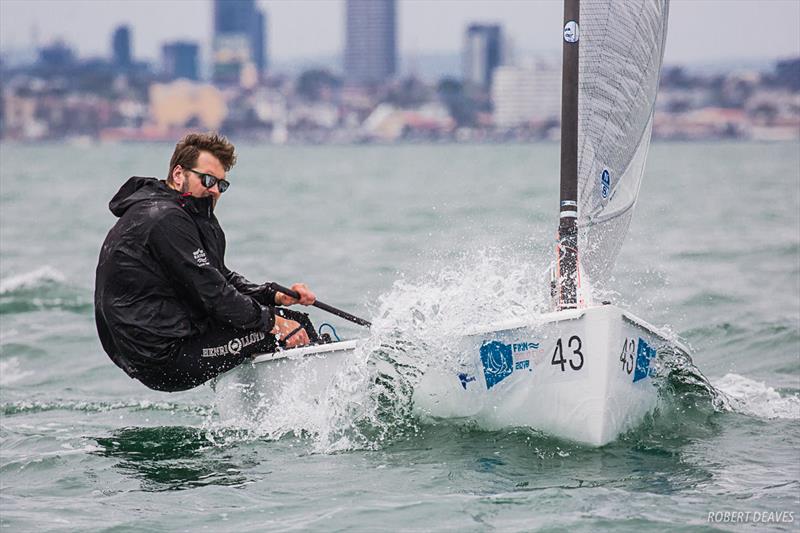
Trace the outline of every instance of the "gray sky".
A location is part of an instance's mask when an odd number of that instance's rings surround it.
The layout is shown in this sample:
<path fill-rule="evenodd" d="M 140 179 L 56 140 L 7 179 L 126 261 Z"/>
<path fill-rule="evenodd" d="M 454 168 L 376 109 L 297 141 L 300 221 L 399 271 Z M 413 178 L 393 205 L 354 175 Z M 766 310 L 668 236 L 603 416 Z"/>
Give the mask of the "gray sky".
<path fill-rule="evenodd" d="M 212 8 L 210 0 L 0 0 L 0 51 L 29 47 L 35 37 L 41 45 L 60 38 L 76 47 L 80 55 L 109 56 L 111 32 L 116 25 L 126 22 L 132 26 L 134 55 L 142 59 L 157 59 L 162 41 L 180 39 L 196 40 L 203 46 L 210 45 Z M 673 0 L 671 5 L 670 28 L 665 61 L 669 63 L 701 63 L 795 56 L 800 55 L 800 0 Z M 517 51 L 559 50 L 562 6 L 560 0 L 399 0 L 399 46 L 402 54 L 459 51 L 465 26 L 474 21 L 500 22 Z M 268 47 L 271 62 L 283 62 L 302 57 L 334 54 L 341 50 L 344 39 L 344 0 L 257 0 L 268 16 Z"/>

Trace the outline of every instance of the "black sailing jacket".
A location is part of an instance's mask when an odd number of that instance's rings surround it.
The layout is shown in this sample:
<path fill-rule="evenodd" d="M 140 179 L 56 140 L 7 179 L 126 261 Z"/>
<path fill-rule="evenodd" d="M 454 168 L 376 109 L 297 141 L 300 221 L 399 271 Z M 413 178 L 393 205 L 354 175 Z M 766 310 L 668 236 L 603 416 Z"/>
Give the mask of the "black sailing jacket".
<path fill-rule="evenodd" d="M 95 301 L 96 324 L 103 348 L 115 363 L 133 377 L 137 368 L 167 363 L 172 352 L 183 339 L 203 333 L 215 324 L 224 324 L 239 328 L 257 328 L 268 332 L 274 325 L 274 291 L 267 285 L 256 285 L 226 268 L 224 261 L 226 243 L 224 234 L 213 212 L 212 199 L 184 196 L 155 178 L 131 177 L 108 204 L 112 213 L 120 218 L 108 234 L 102 247 L 96 272 Z"/>

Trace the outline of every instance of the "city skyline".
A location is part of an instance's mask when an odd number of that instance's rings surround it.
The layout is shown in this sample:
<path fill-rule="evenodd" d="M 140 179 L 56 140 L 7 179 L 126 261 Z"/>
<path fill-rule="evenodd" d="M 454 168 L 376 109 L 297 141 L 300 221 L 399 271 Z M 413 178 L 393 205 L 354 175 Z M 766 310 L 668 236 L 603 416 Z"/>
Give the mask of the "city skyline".
<path fill-rule="evenodd" d="M 0 52 L 30 48 L 35 39 L 40 47 L 60 38 L 75 48 L 78 56 L 108 56 L 110 35 L 115 27 L 125 24 L 131 27 L 134 59 L 158 61 L 162 44 L 167 41 L 186 40 L 198 42 L 205 61 L 209 58 L 213 28 L 213 9 L 210 1 L 184 0 L 155 3 L 150 0 L 96 2 L 84 0 L 66 1 L 38 0 L 34 2 L 3 0 L 0 4 Z M 686 1 L 672 0 L 669 37 L 665 56 L 665 63 L 707 63 L 717 61 L 749 60 L 800 55 L 800 3 L 793 0 Z M 442 0 L 437 2 L 398 0 L 398 48 L 400 56 L 431 53 L 460 53 L 464 29 L 473 22 L 500 24 L 518 53 L 558 51 L 559 40 L 552 36 L 560 33 L 561 1 L 555 0 L 525 1 L 521 0 L 457 2 Z M 277 0 L 256 1 L 259 9 L 266 10 L 269 62 L 283 63 L 301 59 L 343 54 L 345 41 L 344 1 L 340 0 L 309 0 L 293 3 Z M 160 10 L 162 16 L 152 17 L 155 8 Z"/>

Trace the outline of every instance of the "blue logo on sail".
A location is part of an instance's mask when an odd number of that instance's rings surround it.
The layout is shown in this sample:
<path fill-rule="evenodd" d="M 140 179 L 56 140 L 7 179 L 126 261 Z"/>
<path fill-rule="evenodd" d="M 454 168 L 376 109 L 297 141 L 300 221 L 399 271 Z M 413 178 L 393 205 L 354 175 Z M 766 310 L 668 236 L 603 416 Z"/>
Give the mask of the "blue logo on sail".
<path fill-rule="evenodd" d="M 652 370 L 650 366 L 652 361 L 656 355 L 656 349 L 648 345 L 643 339 L 639 338 L 638 341 L 636 359 L 636 365 L 633 380 L 634 383 L 651 375 Z"/>
<path fill-rule="evenodd" d="M 601 175 L 601 190 L 602 198 L 604 199 L 608 198 L 610 192 L 611 184 L 610 172 L 606 169 L 604 169 Z"/>

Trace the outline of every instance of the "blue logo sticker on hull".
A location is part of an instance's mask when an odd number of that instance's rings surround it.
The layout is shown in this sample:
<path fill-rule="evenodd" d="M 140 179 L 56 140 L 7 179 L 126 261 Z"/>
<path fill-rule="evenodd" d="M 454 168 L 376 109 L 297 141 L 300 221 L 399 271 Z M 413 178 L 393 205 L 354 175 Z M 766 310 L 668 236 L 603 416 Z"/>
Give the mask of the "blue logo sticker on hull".
<path fill-rule="evenodd" d="M 473 381 L 476 381 L 476 378 L 473 376 L 471 376 L 466 373 L 460 373 L 459 372 L 458 377 L 464 390 L 468 389 L 467 388 L 467 384 Z"/>
<path fill-rule="evenodd" d="M 525 370 L 532 371 L 530 358 L 532 351 L 538 350 L 539 343 L 526 341 L 516 342 L 512 344 L 507 344 L 493 339 L 493 341 L 484 342 L 480 349 L 480 356 L 487 388 L 490 389 L 510 375 L 516 370 Z M 466 384 L 469 380 L 460 377 L 463 386 L 466 390 Z"/>
<path fill-rule="evenodd" d="M 647 344 L 644 339 L 639 338 L 637 344 L 636 363 L 633 380 L 634 383 L 650 376 L 652 370 L 650 365 L 656 354 L 656 350 Z"/>
<path fill-rule="evenodd" d="M 482 345 L 480 349 L 480 355 L 484 371 L 487 389 L 491 389 L 495 385 L 510 375 L 513 371 L 514 365 L 512 349 L 511 345 L 502 343 L 498 341 L 492 341 Z"/>

